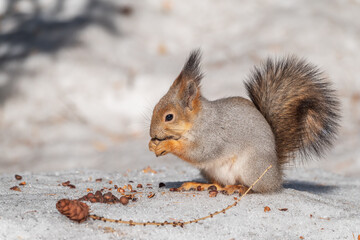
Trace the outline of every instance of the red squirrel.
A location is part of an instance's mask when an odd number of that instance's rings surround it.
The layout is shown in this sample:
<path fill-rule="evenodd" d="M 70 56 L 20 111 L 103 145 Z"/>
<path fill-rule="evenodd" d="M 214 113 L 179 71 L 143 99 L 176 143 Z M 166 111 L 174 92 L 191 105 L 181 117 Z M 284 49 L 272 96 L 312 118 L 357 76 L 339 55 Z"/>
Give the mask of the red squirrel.
<path fill-rule="evenodd" d="M 171 153 L 198 168 L 203 176 L 208 180 L 210 184 L 191 183 L 184 183 L 180 189 L 187 190 L 200 186 L 205 189 L 212 185 L 229 193 L 245 191 L 261 174 L 269 165 L 273 166 L 252 190 L 256 192 L 273 192 L 282 188 L 283 172 L 283 166 L 290 161 L 299 153 L 306 157 L 313 155 L 321 156 L 332 144 L 337 134 L 339 118 L 339 102 L 328 80 L 319 69 L 306 61 L 292 56 L 274 60 L 269 58 L 260 66 L 255 67 L 245 84 L 250 100 L 240 97 L 230 97 L 211 101 L 202 96 L 200 85 L 203 75 L 200 69 L 200 50 L 192 52 L 179 75 L 175 80 L 168 91 L 155 106 L 151 120 L 149 149 L 159 156 Z"/>

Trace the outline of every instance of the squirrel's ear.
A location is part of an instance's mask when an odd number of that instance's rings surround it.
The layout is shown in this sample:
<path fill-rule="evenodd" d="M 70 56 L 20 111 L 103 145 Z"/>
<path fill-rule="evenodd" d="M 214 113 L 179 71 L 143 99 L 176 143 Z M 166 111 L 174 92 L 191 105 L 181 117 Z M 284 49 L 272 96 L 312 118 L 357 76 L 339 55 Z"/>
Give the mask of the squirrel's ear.
<path fill-rule="evenodd" d="M 181 100 L 184 107 L 189 107 L 191 111 L 195 105 L 194 101 L 199 98 L 200 94 L 200 83 L 203 76 L 200 66 L 201 54 L 200 50 L 195 50 L 191 52 L 191 53 L 178 77 L 174 82 L 171 89 L 178 92 L 178 96 Z"/>
<path fill-rule="evenodd" d="M 182 82 L 181 86 L 179 90 L 178 95 L 181 104 L 184 108 L 187 107 L 192 111 L 196 106 L 197 102 L 199 99 L 200 95 L 200 91 L 199 86 L 197 86 L 196 82 L 192 80 L 190 80 Z"/>

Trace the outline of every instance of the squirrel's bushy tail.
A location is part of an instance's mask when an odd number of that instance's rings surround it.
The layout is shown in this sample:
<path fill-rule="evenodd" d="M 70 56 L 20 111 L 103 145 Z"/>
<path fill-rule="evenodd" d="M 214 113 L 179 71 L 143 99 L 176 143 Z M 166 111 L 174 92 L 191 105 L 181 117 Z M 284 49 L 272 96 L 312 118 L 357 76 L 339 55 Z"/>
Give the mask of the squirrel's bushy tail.
<path fill-rule="evenodd" d="M 256 67 L 246 85 L 249 96 L 257 108 L 264 116 L 270 125 L 274 133 L 275 137 L 277 152 L 280 164 L 286 163 L 298 152 L 306 156 L 312 153 L 319 156 L 331 145 L 337 133 L 339 117 L 339 102 L 330 86 L 330 83 L 318 68 L 306 62 L 295 57 L 287 57 L 279 60 L 268 59 L 261 67 Z"/>

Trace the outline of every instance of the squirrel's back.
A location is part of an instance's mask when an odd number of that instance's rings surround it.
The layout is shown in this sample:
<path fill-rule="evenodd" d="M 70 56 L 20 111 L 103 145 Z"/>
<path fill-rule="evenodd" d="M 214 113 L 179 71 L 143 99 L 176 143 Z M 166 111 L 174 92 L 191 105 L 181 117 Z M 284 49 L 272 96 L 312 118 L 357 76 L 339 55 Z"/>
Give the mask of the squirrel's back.
<path fill-rule="evenodd" d="M 268 59 L 261 67 L 256 67 L 246 84 L 248 94 L 256 107 L 263 115 L 271 127 L 275 136 L 276 149 L 280 165 L 287 162 L 298 152 L 306 156 L 312 153 L 316 155 L 321 155 L 332 143 L 337 133 L 339 117 L 339 102 L 330 86 L 330 82 L 326 78 L 317 68 L 303 60 L 292 57 L 288 57 L 280 60 L 276 60 Z"/>

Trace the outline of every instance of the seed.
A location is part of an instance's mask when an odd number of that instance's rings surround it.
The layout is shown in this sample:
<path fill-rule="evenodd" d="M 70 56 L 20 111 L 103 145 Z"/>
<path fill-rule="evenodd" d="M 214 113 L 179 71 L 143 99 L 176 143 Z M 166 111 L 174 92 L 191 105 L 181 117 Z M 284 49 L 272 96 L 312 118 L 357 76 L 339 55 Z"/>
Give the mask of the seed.
<path fill-rule="evenodd" d="M 197 191 L 202 191 L 202 187 L 200 185 L 198 186 L 197 187 Z"/>
<path fill-rule="evenodd" d="M 129 201 L 129 199 L 127 197 L 123 196 L 120 198 L 120 202 L 124 205 L 127 205 Z"/>
<path fill-rule="evenodd" d="M 269 212 L 271 210 L 270 207 L 266 206 L 264 208 L 264 212 Z"/>
<path fill-rule="evenodd" d="M 95 197 L 93 197 L 88 200 L 93 203 L 98 202 L 98 199 Z"/>
<path fill-rule="evenodd" d="M 108 183 L 111 184 L 114 182 L 111 180 L 110 179 Z"/>
<path fill-rule="evenodd" d="M 22 180 L 22 176 L 16 174 L 15 177 L 16 180 Z"/>
<path fill-rule="evenodd" d="M 89 188 L 88 187 L 86 191 L 89 192 L 93 190 L 94 189 Z"/>
<path fill-rule="evenodd" d="M 65 181 L 67 182 L 63 182 L 62 185 L 63 186 L 68 186 L 70 183 L 70 181 Z"/>
<path fill-rule="evenodd" d="M 76 186 L 72 184 L 70 184 L 67 186 L 73 189 L 77 187 Z"/>
<path fill-rule="evenodd" d="M 117 189 L 117 190 L 119 193 L 124 194 L 125 192 L 125 190 L 124 189 L 120 187 L 120 188 Z"/>
<path fill-rule="evenodd" d="M 159 184 L 159 188 L 165 187 L 166 186 L 165 183 L 161 182 Z"/>
<path fill-rule="evenodd" d="M 20 188 L 17 186 L 13 186 L 15 187 L 11 187 L 10 190 L 18 191 L 21 192 Z"/>
<path fill-rule="evenodd" d="M 26 182 L 24 181 L 18 184 L 21 186 L 26 185 Z"/>
<path fill-rule="evenodd" d="M 213 191 L 209 191 L 209 197 L 216 197 L 218 193 L 218 191 L 216 190 L 211 190 Z"/>
<path fill-rule="evenodd" d="M 287 211 L 289 209 L 287 208 L 281 208 L 278 210 L 283 211 Z"/>
<path fill-rule="evenodd" d="M 138 188 L 143 188 L 142 184 L 138 184 L 137 187 Z"/>
<path fill-rule="evenodd" d="M 132 185 L 128 184 L 128 186 L 127 186 L 129 191 L 132 191 L 133 187 L 132 189 Z"/>
<path fill-rule="evenodd" d="M 114 189 L 118 189 L 118 186 L 116 185 L 114 185 Z"/>
<path fill-rule="evenodd" d="M 102 182 L 102 178 L 99 178 L 94 181 L 98 182 Z"/>
<path fill-rule="evenodd" d="M 172 192 L 178 192 L 180 190 L 177 188 L 170 188 L 169 190 Z"/>
<path fill-rule="evenodd" d="M 150 198 L 153 198 L 155 195 L 155 193 L 150 192 L 150 194 L 146 197 Z"/>
<path fill-rule="evenodd" d="M 215 185 L 211 185 L 208 189 L 209 191 L 216 190 L 217 190 L 217 187 Z"/>

